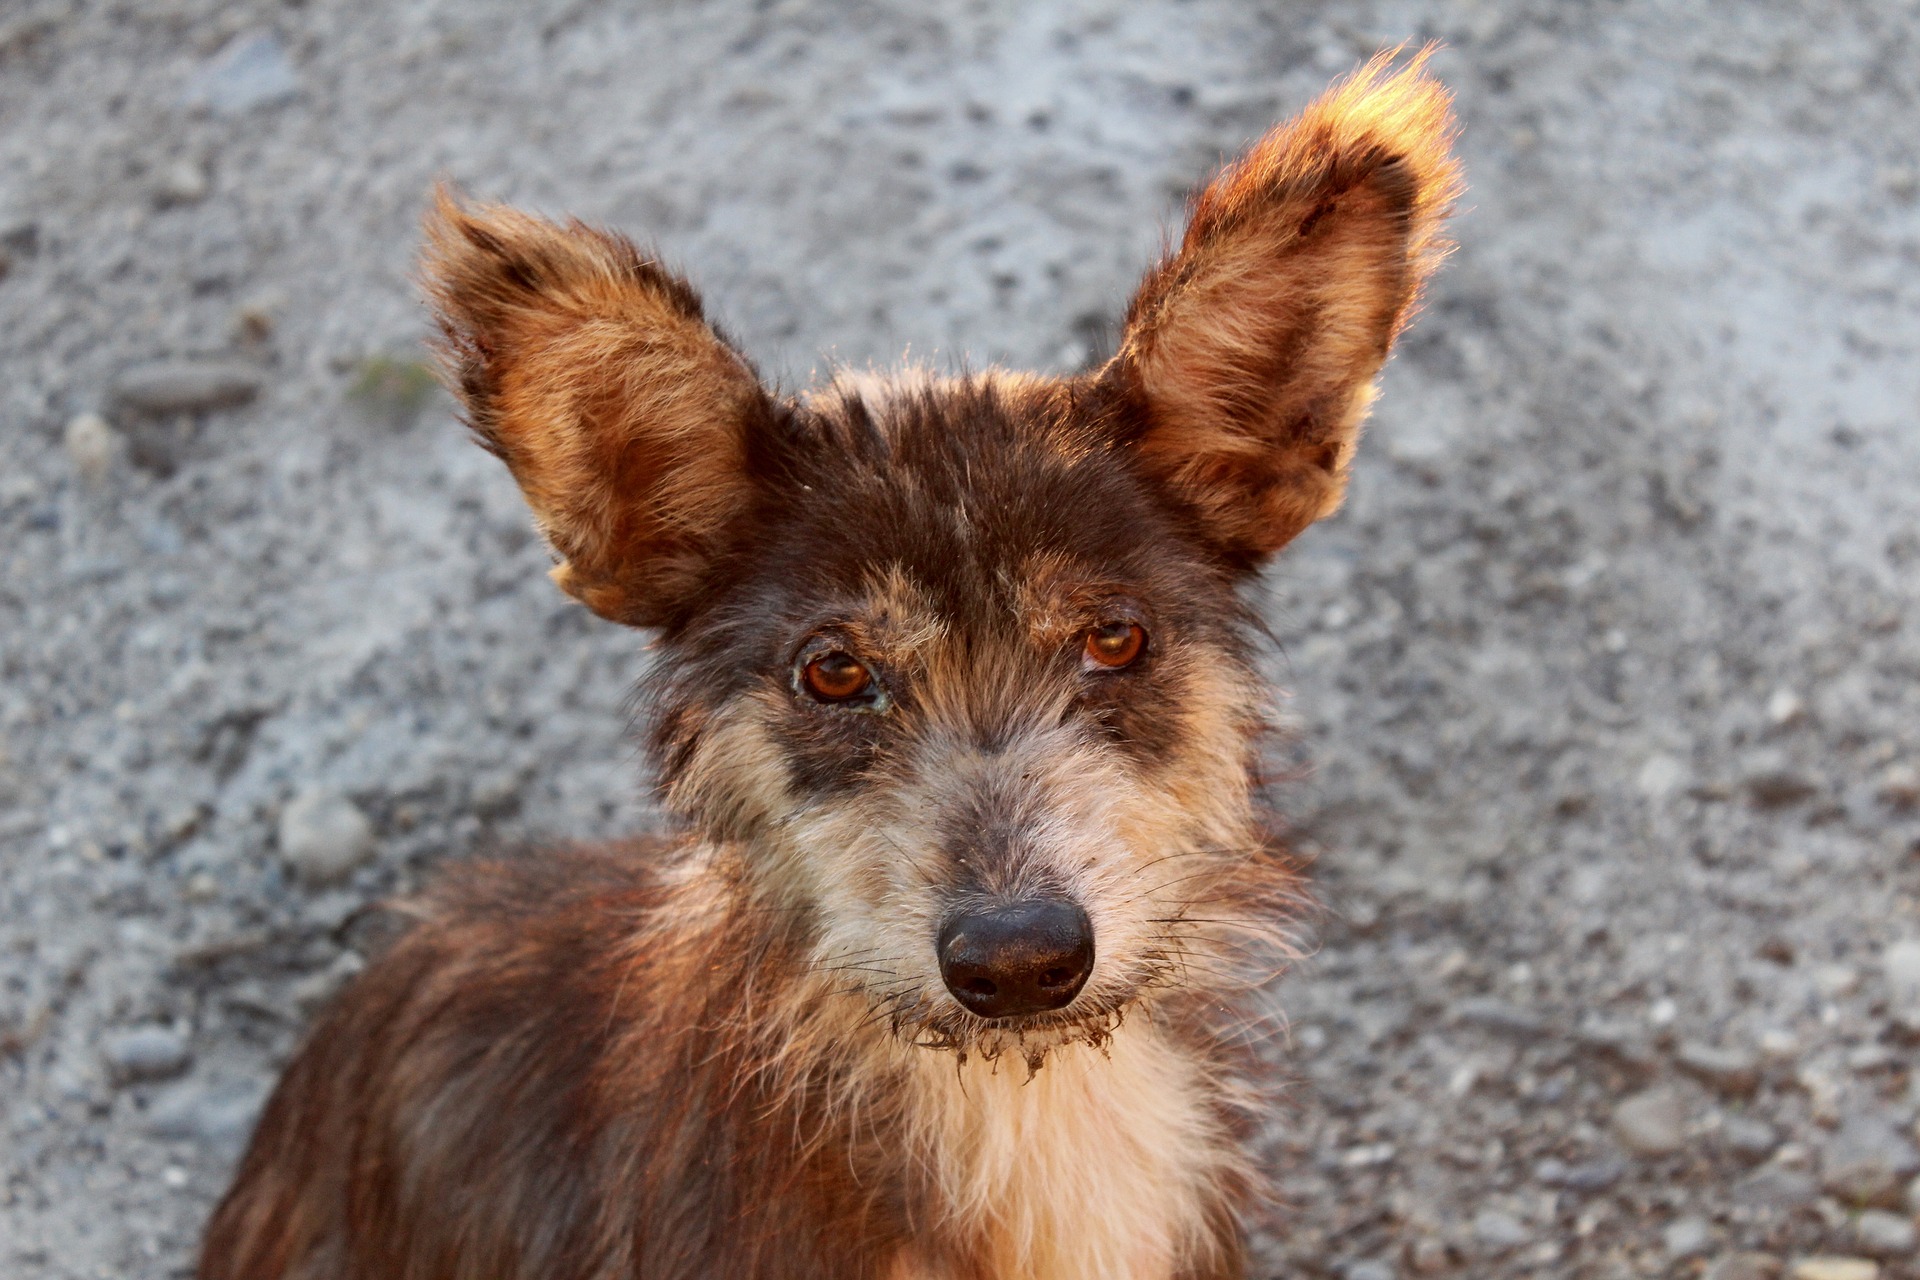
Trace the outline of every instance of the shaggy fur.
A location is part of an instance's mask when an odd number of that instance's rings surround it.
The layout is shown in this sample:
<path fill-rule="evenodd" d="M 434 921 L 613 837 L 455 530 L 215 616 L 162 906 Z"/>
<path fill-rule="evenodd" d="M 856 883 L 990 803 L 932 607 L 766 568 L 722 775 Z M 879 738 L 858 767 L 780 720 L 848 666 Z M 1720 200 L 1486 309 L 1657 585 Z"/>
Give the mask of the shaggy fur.
<path fill-rule="evenodd" d="M 1337 504 L 1373 378 L 1442 248 L 1438 225 L 1457 188 L 1445 95 L 1416 62 L 1396 75 L 1374 63 L 1225 171 L 1198 199 L 1183 245 L 1145 279 L 1114 361 L 1083 377 L 843 378 L 800 398 L 776 398 L 705 320 L 694 291 L 616 235 L 440 197 L 429 219 L 424 281 L 444 331 L 443 356 L 477 435 L 511 468 L 558 556 L 560 585 L 605 618 L 660 630 L 649 694 L 652 757 L 677 838 L 455 867 L 408 909 L 418 921 L 336 999 L 286 1073 L 205 1241 L 204 1280 L 613 1280 L 617 1277 L 871 1277 L 875 1280 L 1195 1280 L 1243 1275 L 1240 1220 L 1257 1192 L 1244 1141 L 1259 1098 L 1247 1037 L 1262 1017 L 1257 991 L 1285 964 L 1299 876 L 1256 803 L 1265 698 L 1253 664 L 1258 626 L 1238 591 L 1262 559 Z M 1076 903 L 1096 939 L 1093 967 L 1071 1002 L 1047 1012 L 978 1017 L 946 990 L 934 939 L 955 914 L 1038 899 Z M 821 698 L 806 674 L 823 655 L 856 662 L 868 681 L 856 698 Z M 1137 626 L 1145 646 L 1118 667 L 1093 660 L 1090 635 Z"/>

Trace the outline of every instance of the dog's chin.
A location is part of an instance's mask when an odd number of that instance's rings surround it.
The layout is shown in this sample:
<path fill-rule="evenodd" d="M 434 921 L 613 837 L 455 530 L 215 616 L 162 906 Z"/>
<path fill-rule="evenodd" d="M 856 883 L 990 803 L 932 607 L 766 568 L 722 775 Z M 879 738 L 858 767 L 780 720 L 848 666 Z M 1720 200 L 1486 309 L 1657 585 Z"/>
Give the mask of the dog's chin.
<path fill-rule="evenodd" d="M 1086 992 L 1061 1011 L 988 1020 L 972 1013 L 944 993 L 923 1007 L 894 1018 L 893 1033 L 916 1048 L 954 1055 L 962 1064 L 971 1058 L 995 1063 L 1004 1057 L 1024 1064 L 1029 1072 L 1039 1070 L 1051 1053 L 1074 1045 L 1105 1050 L 1134 1007 L 1136 992 L 1096 997 Z"/>

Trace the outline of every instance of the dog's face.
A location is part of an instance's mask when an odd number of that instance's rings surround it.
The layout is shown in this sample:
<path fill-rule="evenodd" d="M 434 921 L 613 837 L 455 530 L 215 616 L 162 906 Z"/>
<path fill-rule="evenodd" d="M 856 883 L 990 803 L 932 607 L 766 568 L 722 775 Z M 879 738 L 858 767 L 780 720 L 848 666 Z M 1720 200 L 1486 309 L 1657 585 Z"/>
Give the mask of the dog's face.
<path fill-rule="evenodd" d="M 430 222 L 426 277 L 446 334 L 448 363 L 478 433 L 511 467 L 557 553 L 559 584 L 605 617 L 663 632 L 653 691 L 655 752 L 668 802 L 713 840 L 739 849 L 754 893 L 810 947 L 814 970 L 912 1041 L 992 1055 L 1014 1047 L 1033 1061 L 1066 1039 L 1100 1040 L 1137 1000 L 1206 991 L 1268 973 L 1291 875 L 1263 835 L 1250 794 L 1265 702 L 1251 662 L 1254 625 L 1236 590 L 1263 559 L 1338 504 L 1374 378 L 1441 247 L 1437 228 L 1456 187 L 1444 93 L 1416 67 L 1391 78 L 1376 64 L 1267 138 L 1199 197 L 1182 247 L 1149 275 L 1129 310 L 1120 352 L 1106 368 L 1071 380 L 1018 376 L 845 378 L 801 399 L 776 399 L 704 320 L 694 292 L 618 237 L 496 209 L 464 210 L 443 197 Z"/>

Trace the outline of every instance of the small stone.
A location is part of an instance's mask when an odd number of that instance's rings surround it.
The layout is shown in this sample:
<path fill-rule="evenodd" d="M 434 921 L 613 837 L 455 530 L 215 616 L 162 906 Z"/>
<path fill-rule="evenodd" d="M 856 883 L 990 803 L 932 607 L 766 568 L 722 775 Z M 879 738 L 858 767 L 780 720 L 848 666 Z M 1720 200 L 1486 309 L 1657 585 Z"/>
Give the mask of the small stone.
<path fill-rule="evenodd" d="M 261 390 L 261 375 L 252 367 L 232 361 L 214 360 L 156 361 L 127 370 L 113 384 L 112 392 L 115 402 L 131 411 L 159 415 L 194 413 L 237 407 L 255 399 Z"/>
<path fill-rule="evenodd" d="M 1686 1112 L 1680 1097 L 1669 1088 L 1653 1088 L 1628 1098 L 1615 1109 L 1612 1121 L 1612 1131 L 1617 1141 L 1632 1154 L 1649 1158 L 1669 1155 L 1681 1150 L 1685 1143 Z"/>
<path fill-rule="evenodd" d="M 1819 1193 L 1819 1188 L 1812 1176 L 1803 1171 L 1784 1167 L 1776 1163 L 1758 1169 L 1734 1185 L 1731 1190 L 1732 1203 L 1746 1207 L 1776 1210 L 1794 1210 L 1813 1203 Z"/>
<path fill-rule="evenodd" d="M 1909 1034 L 1920 1034 L 1920 941 L 1915 938 L 1901 938 L 1880 954 L 1880 968 L 1887 990 L 1887 1011 L 1895 1026 Z"/>
<path fill-rule="evenodd" d="M 1830 964 L 1817 967 L 1812 975 L 1816 985 L 1827 998 L 1837 1000 L 1853 995 L 1860 987 L 1860 973 L 1848 965 Z"/>
<path fill-rule="evenodd" d="M 1491 997 L 1470 997 L 1459 1001 L 1455 1007 L 1455 1017 L 1459 1022 L 1479 1027 L 1503 1036 L 1529 1039 L 1540 1036 L 1546 1029 L 1544 1022 L 1536 1016 L 1510 1003 Z"/>
<path fill-rule="evenodd" d="M 1660 799 L 1678 792 L 1685 784 L 1689 777 L 1687 766 L 1676 757 L 1665 754 L 1655 754 L 1646 759 L 1636 773 L 1636 786 L 1642 794 L 1652 799 Z"/>
<path fill-rule="evenodd" d="M 1779 1280 L 1783 1269 L 1783 1261 L 1772 1255 L 1753 1251 L 1721 1256 L 1705 1272 L 1703 1280 Z"/>
<path fill-rule="evenodd" d="M 1908 765 L 1900 764 L 1887 767 L 1881 776 L 1877 797 L 1883 803 L 1894 809 L 1904 811 L 1920 807 L 1920 770 Z"/>
<path fill-rule="evenodd" d="M 288 995 L 303 1014 L 311 1015 L 316 1012 L 351 978 L 364 968 L 365 962 L 358 954 L 348 951 L 342 953 L 329 967 L 305 976 L 291 985 Z"/>
<path fill-rule="evenodd" d="M 236 1152 L 250 1133 L 266 1099 L 266 1087 L 256 1082 L 205 1083 L 185 1080 L 154 1099 L 147 1109 L 147 1128 L 161 1139 L 195 1141 L 224 1152 Z"/>
<path fill-rule="evenodd" d="M 374 834 L 368 819 L 350 799 L 331 791 L 312 789 L 295 796 L 282 810 L 278 830 L 281 858 L 302 882 L 313 887 L 324 887 L 341 882 L 373 855 Z"/>
<path fill-rule="evenodd" d="M 1659 1059 L 1646 1035 L 1634 1026 L 1619 1023 L 1592 1022 L 1583 1025 L 1574 1037 L 1576 1047 L 1583 1055 L 1602 1060 L 1623 1070 L 1636 1079 L 1651 1078 L 1659 1069 Z"/>
<path fill-rule="evenodd" d="M 1823 1256 L 1800 1259 L 1794 1263 L 1789 1273 L 1789 1280 L 1878 1280 L 1880 1269 L 1877 1263 L 1869 1259 L 1851 1257 Z"/>
<path fill-rule="evenodd" d="M 193 204 L 205 199 L 210 191 L 210 179 L 205 166 L 196 160 L 182 159 L 167 165 L 158 176 L 154 188 L 154 200 L 163 207 Z"/>
<path fill-rule="evenodd" d="M 1883 1209 L 1870 1209 L 1863 1212 L 1853 1224 L 1854 1239 L 1861 1252 L 1874 1257 L 1890 1259 L 1908 1257 L 1920 1246 L 1920 1235 L 1911 1219 Z"/>
<path fill-rule="evenodd" d="M 1397 1271 L 1391 1264 L 1383 1260 L 1374 1259 L 1355 1262 L 1344 1268 L 1344 1280 L 1397 1280 Z"/>
<path fill-rule="evenodd" d="M 1562 1184 L 1570 1190 L 1586 1193 L 1603 1191 L 1614 1185 L 1627 1171 L 1626 1164 L 1616 1159 L 1601 1159 L 1572 1166 L 1566 1170 Z"/>
<path fill-rule="evenodd" d="M 1772 1154 L 1779 1142 L 1778 1132 L 1770 1125 L 1754 1117 L 1734 1116 L 1725 1120 L 1720 1129 L 1720 1143 L 1731 1153 L 1750 1162 L 1761 1160 Z"/>
<path fill-rule="evenodd" d="M 1770 695 L 1766 707 L 1767 720 L 1775 727 L 1782 728 L 1793 726 L 1805 718 L 1805 702 L 1792 689 L 1778 688 Z"/>
<path fill-rule="evenodd" d="M 1447 1245 L 1440 1238 L 1428 1236 L 1414 1242 L 1408 1252 L 1408 1262 L 1417 1274 L 1432 1274 L 1446 1270 L 1451 1266 L 1451 1259 Z"/>
<path fill-rule="evenodd" d="M 1904 939 L 1887 946 L 1881 957 L 1882 972 L 1891 1003 L 1902 1006 L 1920 1007 L 1920 940 Z"/>
<path fill-rule="evenodd" d="M 1662 1239 L 1668 1257 L 1675 1261 L 1705 1254 L 1711 1246 L 1713 1234 L 1711 1224 L 1700 1217 L 1683 1217 L 1672 1222 L 1664 1229 Z"/>
<path fill-rule="evenodd" d="M 1479 1212 L 1473 1219 L 1472 1228 L 1475 1239 L 1481 1244 L 1494 1251 L 1506 1251 L 1526 1243 L 1532 1237 L 1525 1226 L 1512 1216 L 1495 1210 L 1487 1209 Z"/>
<path fill-rule="evenodd" d="M 185 96 L 188 105 L 208 107 L 217 114 L 231 116 L 289 100 L 299 92 L 299 80 L 278 37 L 268 31 L 238 34 L 196 75 Z"/>
<path fill-rule="evenodd" d="M 103 479 L 124 446 L 124 441 L 104 418 L 94 413 L 81 413 L 69 421 L 64 432 L 64 445 L 76 469 L 88 484 L 97 484 Z"/>
<path fill-rule="evenodd" d="M 1742 781 L 1752 804 L 1761 809 L 1775 809 L 1797 804 L 1811 797 L 1818 789 L 1815 783 L 1803 775 L 1781 753 L 1770 751 L 1758 756 L 1749 763 Z"/>
<path fill-rule="evenodd" d="M 252 345 L 259 345 L 273 337 L 273 319 L 276 309 L 272 300 L 254 297 L 234 308 L 234 341 Z"/>
<path fill-rule="evenodd" d="M 1892 1069 L 1900 1065 L 1904 1058 L 1888 1046 L 1877 1043 L 1869 1043 L 1855 1046 L 1848 1051 L 1845 1058 L 1848 1068 L 1857 1074 L 1871 1074 Z"/>
<path fill-rule="evenodd" d="M 1905 1178 L 1920 1167 L 1920 1154 L 1895 1128 L 1874 1116 L 1856 1114 L 1845 1119 L 1824 1151 L 1824 1189 L 1842 1202 L 1857 1207 L 1897 1208 L 1901 1202 Z"/>
<path fill-rule="evenodd" d="M 104 1037 L 101 1048 L 102 1057 L 115 1079 L 123 1083 L 162 1079 L 178 1074 L 191 1062 L 191 1052 L 186 1040 L 179 1032 L 165 1026 L 149 1025 L 113 1031 Z"/>
<path fill-rule="evenodd" d="M 1676 1052 L 1675 1061 L 1682 1071 L 1721 1093 L 1737 1097 L 1749 1096 L 1757 1089 L 1760 1080 L 1759 1063 L 1756 1055 L 1744 1049 L 1718 1047 L 1698 1042 L 1689 1041 L 1682 1044 Z"/>

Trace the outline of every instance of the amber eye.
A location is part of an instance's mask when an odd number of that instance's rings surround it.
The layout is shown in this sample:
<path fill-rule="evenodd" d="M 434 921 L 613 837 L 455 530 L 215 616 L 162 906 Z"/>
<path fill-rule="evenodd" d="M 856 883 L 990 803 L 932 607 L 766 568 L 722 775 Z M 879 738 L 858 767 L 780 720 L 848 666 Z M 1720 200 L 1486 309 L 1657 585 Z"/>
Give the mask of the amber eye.
<path fill-rule="evenodd" d="M 874 682 L 868 668 L 847 653 L 832 650 L 812 658 L 800 668 L 800 682 L 807 692 L 821 701 L 840 702 L 855 698 L 869 691 Z"/>
<path fill-rule="evenodd" d="M 1085 661 L 1091 667 L 1114 669 L 1123 668 L 1135 663 L 1144 650 L 1147 637 L 1143 626 L 1130 622 L 1110 622 L 1093 628 L 1086 635 L 1084 650 Z"/>

